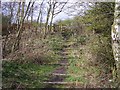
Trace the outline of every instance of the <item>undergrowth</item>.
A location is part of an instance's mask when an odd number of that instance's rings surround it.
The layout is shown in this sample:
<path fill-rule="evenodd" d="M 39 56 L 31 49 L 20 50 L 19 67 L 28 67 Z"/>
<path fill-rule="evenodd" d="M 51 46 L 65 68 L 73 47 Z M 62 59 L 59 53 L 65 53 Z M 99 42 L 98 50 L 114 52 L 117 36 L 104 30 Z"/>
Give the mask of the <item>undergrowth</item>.
<path fill-rule="evenodd" d="M 14 61 L 9 61 L 11 62 L 5 61 L 3 61 L 3 73 L 2 71 L 3 78 L 2 76 L 3 80 L 3 88 L 41 88 L 45 86 L 40 82 L 46 81 L 45 80 L 49 79 L 49 75 L 52 71 L 56 69 L 57 66 L 53 65 L 55 66 L 51 65 L 53 66 L 47 65 L 38 65 L 33 63 L 29 63 L 21 64 Z"/>
<path fill-rule="evenodd" d="M 22 51 L 20 51 L 20 50 L 14 53 L 14 56 L 12 52 L 12 56 L 9 55 L 9 61 L 7 57 L 5 62 L 4 59 L 2 64 L 3 66 L 3 75 L 2 73 L 3 79 L 3 88 L 15 88 L 13 89 L 20 88 L 42 88 L 46 85 L 41 83 L 49 79 L 49 76 L 53 70 L 60 66 L 58 65 L 48 65 L 51 63 L 57 63 L 60 59 L 61 56 L 56 52 L 59 52 L 61 50 L 62 46 L 61 42 L 62 43 L 63 42 L 60 36 L 54 35 L 56 36 L 50 36 L 50 37 L 43 40 L 41 40 L 38 38 L 35 39 L 31 41 L 24 41 L 24 42 L 25 46 L 26 44 L 28 45 L 23 47 L 25 48 L 23 50 L 21 47 Z"/>
<path fill-rule="evenodd" d="M 67 80 L 65 81 L 72 82 L 76 82 L 81 83 L 83 87 L 113 87 L 111 82 L 110 81 L 112 78 L 112 69 L 114 61 L 112 60 L 113 58 L 114 57 L 109 55 L 112 55 L 111 48 L 109 45 L 109 41 L 108 38 L 107 38 L 100 36 L 97 37 L 97 35 L 90 35 L 89 39 L 85 36 L 77 37 L 77 40 L 73 39 L 73 42 L 76 43 L 67 51 L 70 53 L 68 58 L 69 62 L 69 66 L 67 72 L 69 75 L 69 77 L 65 79 Z"/>

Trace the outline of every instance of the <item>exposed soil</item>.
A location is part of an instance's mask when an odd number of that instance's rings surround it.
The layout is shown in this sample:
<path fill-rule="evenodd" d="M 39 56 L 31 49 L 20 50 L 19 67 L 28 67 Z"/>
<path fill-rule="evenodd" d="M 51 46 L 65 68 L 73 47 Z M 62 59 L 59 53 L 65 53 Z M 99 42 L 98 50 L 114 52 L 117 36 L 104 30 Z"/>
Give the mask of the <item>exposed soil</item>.
<path fill-rule="evenodd" d="M 62 57 L 58 64 L 60 64 L 60 65 L 57 69 L 52 72 L 50 78 L 47 82 L 51 82 L 47 84 L 45 88 L 56 88 L 54 86 L 57 84 L 53 84 L 55 83 L 59 82 L 57 83 L 63 83 L 65 78 L 66 78 L 66 76 L 62 74 L 66 74 L 66 68 L 68 67 L 66 67 L 68 64 L 67 55 L 68 55 L 66 51 L 64 50 L 68 47 L 67 46 L 63 46 L 63 48 L 60 52 L 60 54 Z M 51 83 L 51 84 L 50 85 L 50 83 Z M 52 82 L 53 82 L 53 83 L 52 83 Z"/>

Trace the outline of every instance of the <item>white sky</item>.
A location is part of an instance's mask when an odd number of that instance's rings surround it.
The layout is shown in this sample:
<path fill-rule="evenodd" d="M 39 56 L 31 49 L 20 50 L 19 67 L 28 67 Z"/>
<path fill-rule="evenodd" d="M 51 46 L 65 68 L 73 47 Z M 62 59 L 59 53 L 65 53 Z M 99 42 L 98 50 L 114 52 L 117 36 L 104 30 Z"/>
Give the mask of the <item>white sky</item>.
<path fill-rule="evenodd" d="M 66 4 L 62 12 L 57 15 L 53 20 L 53 22 L 60 20 L 63 20 L 68 19 L 74 17 L 72 16 L 71 16 L 63 12 L 64 11 L 69 13 L 68 10 L 68 9 L 65 8 L 69 7 L 74 3 L 76 2 L 74 1 L 78 2 L 76 1 L 78 0 L 68 0 L 68 3 Z M 60 2 L 64 2 L 62 1 L 66 2 L 67 0 L 58 0 Z M 44 15 L 43 19 L 44 17 L 44 21 L 46 21 L 46 15 Z M 38 14 L 35 15 L 37 16 L 33 18 L 36 18 L 37 19 Z M 36 10 L 35 12 L 37 12 Z M 36 1 L 36 3 L 37 3 L 37 2 Z M 70 11 L 71 10 L 69 10 L 69 11 Z"/>
<path fill-rule="evenodd" d="M 77 12 L 77 8 L 80 11 L 80 8 L 82 12 L 82 8 L 80 7 L 78 8 L 78 7 L 76 7 L 78 5 L 74 6 L 75 9 L 76 9 L 76 11 L 74 9 L 72 10 L 72 9 L 69 9 L 67 7 L 70 7 L 72 5 L 72 3 L 76 3 L 77 2 L 77 4 L 78 4 L 78 2 L 81 2 L 82 0 L 68 0 L 68 3 L 65 5 L 64 10 L 63 10 L 64 12 L 59 13 L 53 20 L 53 22 L 58 21 L 59 20 L 69 19 L 69 18 L 72 18 L 73 16 L 68 15 L 68 14 L 77 14 L 78 12 Z M 34 14 L 34 18 L 36 20 L 37 18 L 39 10 L 36 10 L 34 11 L 36 13 Z M 2 0 L 2 2 L 10 2 L 10 1 L 15 1 L 15 0 Z M 66 2 L 67 0 L 58 0 L 58 2 Z M 42 0 L 36 0 L 36 4 L 40 3 L 40 1 L 42 1 Z M 43 21 L 46 21 L 46 15 L 45 14 L 43 18 L 44 18 Z M 25 0 L 27 5 L 30 0 Z M 49 1 L 49 0 L 45 0 L 44 2 Z M 21 0 L 16 0 L 17 2 Z M 67 12 L 68 14 L 64 13 L 64 12 Z M 73 12 L 71 13 L 71 11 Z M 78 2 L 77 2 L 78 1 Z"/>
<path fill-rule="evenodd" d="M 53 22 L 58 21 L 58 20 L 64 20 L 64 19 L 68 19 L 74 17 L 70 15 L 70 14 L 74 14 L 75 15 L 75 14 L 78 14 L 79 12 L 82 13 L 84 9 L 85 10 L 85 8 L 83 6 L 77 7 L 77 5 L 79 6 L 79 3 L 81 3 L 81 1 L 84 1 L 85 2 L 85 1 L 89 1 L 89 0 L 68 0 L 68 3 L 65 5 L 64 10 L 63 10 L 64 12 L 59 13 L 58 15 L 53 19 Z M 34 14 L 34 18 L 36 21 L 38 14 L 39 10 L 36 10 L 34 12 L 37 12 Z M 68 7 L 71 7 L 72 3 L 76 3 L 75 6 L 73 6 L 74 9 L 68 9 Z M 15 0 L 2 0 L 2 2 L 10 2 L 10 1 L 15 1 Z M 45 15 L 43 15 L 44 17 L 43 17 L 43 21 L 46 21 L 46 14 Z M 67 0 L 58 0 L 59 2 L 66 2 Z M 36 5 L 38 2 L 40 3 L 42 0 L 36 0 Z M 28 3 L 30 0 L 25 0 L 28 5 Z M 17 2 L 21 0 L 16 0 Z M 45 2 L 50 0 L 45 0 Z M 84 6 L 87 6 L 87 5 L 84 5 Z M 78 11 L 80 11 L 78 12 Z M 66 14 L 66 13 L 68 13 Z M 77 2 L 77 3 L 76 3 Z M 69 15 L 68 15 L 69 14 Z"/>

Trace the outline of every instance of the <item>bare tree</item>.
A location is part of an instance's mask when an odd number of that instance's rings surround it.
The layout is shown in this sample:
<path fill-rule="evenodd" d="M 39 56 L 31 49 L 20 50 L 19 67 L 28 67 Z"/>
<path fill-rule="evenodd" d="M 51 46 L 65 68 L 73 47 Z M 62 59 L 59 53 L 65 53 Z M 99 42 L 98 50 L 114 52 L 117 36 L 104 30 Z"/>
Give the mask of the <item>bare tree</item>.
<path fill-rule="evenodd" d="M 3 31 L 0 31 L 0 58 L 1 62 L 3 57 L 2 56 L 2 36 L 1 32 Z M 0 14 L 0 30 L 2 30 L 2 13 L 1 13 Z M 0 12 L 1 12 L 1 2 L 0 0 Z M 1 64 L 2 64 L 0 61 L 0 66 L 1 68 Z M 1 84 L 0 86 L 1 88 Z"/>
<path fill-rule="evenodd" d="M 31 2 L 30 1 L 27 7 L 27 9 L 28 10 L 24 11 L 25 2 L 22 2 L 22 10 L 20 14 L 21 16 L 20 17 L 20 21 L 19 25 L 20 25 L 18 29 L 18 31 L 16 35 L 16 38 L 13 44 L 11 52 L 13 52 L 18 49 L 19 49 L 20 40 L 21 38 L 21 34 L 23 29 L 22 26 L 23 28 L 23 23 L 27 14 L 30 7 Z"/>
<path fill-rule="evenodd" d="M 56 0 L 54 0 L 52 3 L 52 9 L 51 16 L 50 27 L 50 31 L 51 33 L 53 19 L 54 15 L 55 7 L 57 3 Z"/>
<path fill-rule="evenodd" d="M 34 8 L 35 0 L 32 4 L 30 11 L 31 11 L 31 26 L 33 22 L 33 18 Z"/>
<path fill-rule="evenodd" d="M 31 14 L 31 23 L 33 20 L 33 8 L 35 1 L 31 2 L 30 0 L 30 3 L 32 3 L 30 10 L 29 8 L 26 18 L 28 23 L 28 19 Z"/>
<path fill-rule="evenodd" d="M 43 0 L 41 4 L 40 3 L 39 13 L 37 19 L 37 23 L 36 30 L 37 30 L 39 26 L 38 27 L 39 21 L 40 20 L 40 24 L 41 22 L 40 18 L 41 20 L 42 17 L 42 7 L 44 0 Z M 41 24 L 40 25 L 41 28 Z"/>
<path fill-rule="evenodd" d="M 65 2 L 58 2 L 55 0 L 54 0 L 52 4 L 51 19 L 50 24 L 50 32 L 52 28 L 53 18 L 54 18 L 60 13 L 61 13 L 66 4 L 67 4 L 68 0 Z M 57 4 L 58 4 L 58 5 L 57 6 Z"/>
<path fill-rule="evenodd" d="M 47 34 L 51 31 L 52 28 L 53 18 L 59 14 L 60 13 L 61 13 L 64 7 L 68 1 L 68 0 L 65 2 L 59 2 L 56 0 L 50 0 L 48 3 L 49 6 L 46 19 L 45 27 L 44 36 L 45 39 L 46 35 Z M 50 25 L 48 25 L 49 23 L 50 20 Z"/>
<path fill-rule="evenodd" d="M 52 4 L 51 0 L 48 2 L 49 7 L 47 8 L 48 10 L 47 9 L 47 14 L 45 26 L 44 33 L 44 37 L 45 39 L 48 29 L 48 22 L 50 17 L 50 13 L 52 8 Z"/>
<path fill-rule="evenodd" d="M 4 43 L 3 43 L 3 54 L 6 51 L 6 44 L 7 44 L 8 36 L 9 36 L 9 34 L 11 34 L 11 27 L 12 27 L 12 23 L 14 19 L 14 12 L 15 11 L 14 8 L 16 6 L 19 4 L 15 2 L 9 2 L 10 3 L 7 2 L 2 4 L 3 5 L 3 11 L 5 10 L 6 11 L 8 10 L 9 13 L 8 13 L 8 16 L 6 18 L 8 18 L 7 21 L 5 21 L 5 24 L 4 24 L 2 29 L 3 30 L 3 35 L 4 35 Z M 7 8 L 7 10 L 4 9 L 5 6 Z M 4 32 L 7 32 L 7 33 L 5 33 L 5 35 L 4 35 Z M 3 14 L 3 16 L 6 16 Z M 8 17 L 8 16 L 10 16 Z M 3 12 L 4 13 L 4 12 Z M 4 21 L 3 22 L 4 22 Z"/>

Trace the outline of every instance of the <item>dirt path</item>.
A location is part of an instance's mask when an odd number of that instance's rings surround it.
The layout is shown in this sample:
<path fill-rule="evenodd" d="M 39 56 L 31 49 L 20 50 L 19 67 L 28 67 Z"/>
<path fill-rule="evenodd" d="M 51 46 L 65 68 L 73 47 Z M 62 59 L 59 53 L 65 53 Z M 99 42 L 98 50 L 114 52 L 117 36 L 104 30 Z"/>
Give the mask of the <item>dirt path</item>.
<path fill-rule="evenodd" d="M 58 64 L 59 65 L 60 65 L 57 69 L 52 72 L 50 78 L 47 82 L 43 82 L 47 84 L 45 88 L 56 88 L 56 85 L 60 85 L 67 84 L 67 82 L 64 82 L 65 79 L 67 75 L 66 76 L 67 72 L 66 73 L 67 69 L 66 71 L 68 64 L 67 56 L 68 54 L 66 51 L 67 46 L 63 46 L 62 50 L 60 52 L 61 57 L 62 57 Z"/>

